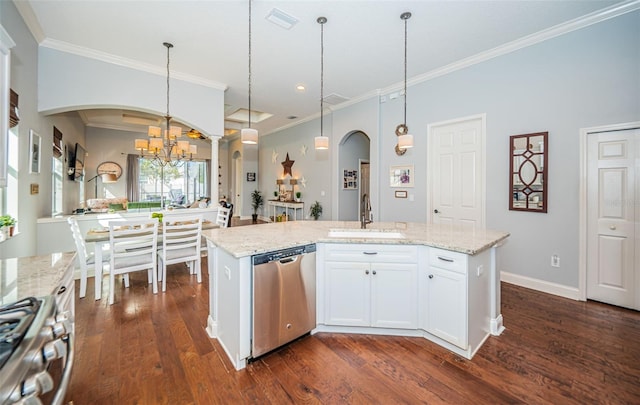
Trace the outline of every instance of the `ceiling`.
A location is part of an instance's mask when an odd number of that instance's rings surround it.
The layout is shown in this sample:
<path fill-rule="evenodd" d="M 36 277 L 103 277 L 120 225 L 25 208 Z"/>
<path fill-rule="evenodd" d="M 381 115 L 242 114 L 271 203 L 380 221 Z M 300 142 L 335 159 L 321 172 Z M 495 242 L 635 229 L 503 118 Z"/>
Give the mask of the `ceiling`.
<path fill-rule="evenodd" d="M 320 114 L 320 26 L 315 20 L 320 16 L 328 17 L 324 29 L 324 94 L 331 97 L 327 107 L 339 105 L 341 101 L 358 100 L 401 85 L 404 72 L 404 24 L 399 15 L 406 11 L 413 13 L 408 22 L 408 79 L 432 71 L 610 6 L 618 2 L 597 0 L 563 1 L 502 0 L 498 1 L 399 1 L 308 0 L 288 1 L 253 0 L 252 8 L 252 109 L 272 114 L 269 118 L 252 126 L 264 134 Z M 211 1 L 207 0 L 91 0 L 13 0 L 38 42 L 45 46 L 76 47 L 79 52 L 119 57 L 131 64 L 166 69 L 166 50 L 161 43 L 167 41 L 174 44 L 171 54 L 172 78 L 176 73 L 227 88 L 225 95 L 226 117 L 247 105 L 248 81 L 248 0 Z M 150 118 L 146 114 L 119 111 L 86 111 L 81 115 L 87 125 L 138 131 L 147 124 L 133 124 L 122 118 L 126 114 Z M 291 29 L 284 29 L 266 18 L 275 8 L 299 20 Z M 225 127 L 240 128 L 243 124 L 228 120 Z M 295 90 L 298 83 L 306 86 L 306 91 Z"/>

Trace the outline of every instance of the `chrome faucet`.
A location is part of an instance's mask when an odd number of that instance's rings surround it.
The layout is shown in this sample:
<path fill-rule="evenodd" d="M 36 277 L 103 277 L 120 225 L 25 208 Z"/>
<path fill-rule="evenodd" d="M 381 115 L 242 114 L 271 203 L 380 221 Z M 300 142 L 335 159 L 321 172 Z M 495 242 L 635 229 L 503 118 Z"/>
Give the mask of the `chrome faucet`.
<path fill-rule="evenodd" d="M 367 224 L 372 223 L 372 217 L 370 201 L 368 195 L 365 193 L 362 198 L 361 207 L 361 229 L 365 229 Z"/>

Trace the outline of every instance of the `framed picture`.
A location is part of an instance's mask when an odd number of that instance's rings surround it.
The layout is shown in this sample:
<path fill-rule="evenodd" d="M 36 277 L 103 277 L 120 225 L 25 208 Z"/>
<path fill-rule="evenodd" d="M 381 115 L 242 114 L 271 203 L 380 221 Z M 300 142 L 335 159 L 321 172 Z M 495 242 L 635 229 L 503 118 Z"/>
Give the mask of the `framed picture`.
<path fill-rule="evenodd" d="M 34 131 L 30 129 L 30 147 L 29 154 L 30 152 L 29 161 L 29 173 L 40 173 L 41 149 L 41 137 Z"/>
<path fill-rule="evenodd" d="M 401 166 L 390 166 L 390 187 L 414 187 L 414 165 L 403 165 Z"/>
<path fill-rule="evenodd" d="M 407 198 L 408 192 L 405 190 L 402 191 L 398 190 L 396 191 L 395 192 L 395 198 Z"/>
<path fill-rule="evenodd" d="M 247 172 L 247 182 L 255 182 L 256 180 L 256 173 L 254 172 Z"/>
<path fill-rule="evenodd" d="M 357 188 L 358 171 L 356 170 L 349 170 L 345 169 L 343 172 L 343 189 L 347 189 L 356 190 Z"/>

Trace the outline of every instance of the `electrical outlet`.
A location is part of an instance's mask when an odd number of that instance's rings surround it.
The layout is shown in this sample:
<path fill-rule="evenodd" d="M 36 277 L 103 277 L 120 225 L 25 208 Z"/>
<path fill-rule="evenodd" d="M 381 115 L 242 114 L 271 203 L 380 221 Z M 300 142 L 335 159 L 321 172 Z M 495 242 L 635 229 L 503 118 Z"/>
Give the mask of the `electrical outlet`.
<path fill-rule="evenodd" d="M 559 255 L 555 254 L 551 256 L 551 266 L 554 267 L 559 268 L 560 266 L 560 259 Z"/>

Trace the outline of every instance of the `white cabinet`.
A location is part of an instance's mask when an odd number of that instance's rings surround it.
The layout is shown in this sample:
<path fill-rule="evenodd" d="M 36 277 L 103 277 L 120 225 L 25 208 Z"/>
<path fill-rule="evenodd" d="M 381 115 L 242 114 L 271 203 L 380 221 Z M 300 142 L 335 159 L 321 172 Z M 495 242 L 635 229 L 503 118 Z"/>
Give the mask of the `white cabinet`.
<path fill-rule="evenodd" d="M 359 244 L 347 245 L 331 244 L 326 247 L 325 276 L 325 325 L 416 329 L 418 316 L 417 305 L 417 277 L 418 271 L 416 246 L 396 245 L 377 245 Z"/>
<path fill-rule="evenodd" d="M 424 329 L 428 332 L 465 350 L 467 346 L 466 275 L 443 269 L 430 265 L 423 274 L 426 276 L 426 316 Z"/>
<path fill-rule="evenodd" d="M 468 348 L 467 287 L 467 255 L 459 253 L 436 248 L 429 248 L 428 266 L 421 270 L 420 285 L 421 310 L 420 327 L 435 336 L 464 349 Z"/>

